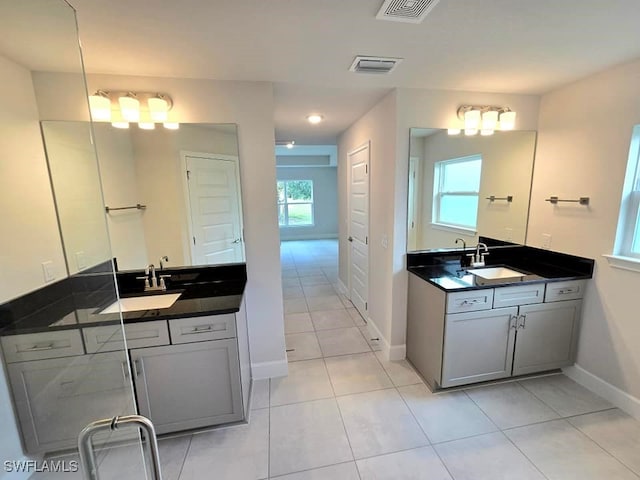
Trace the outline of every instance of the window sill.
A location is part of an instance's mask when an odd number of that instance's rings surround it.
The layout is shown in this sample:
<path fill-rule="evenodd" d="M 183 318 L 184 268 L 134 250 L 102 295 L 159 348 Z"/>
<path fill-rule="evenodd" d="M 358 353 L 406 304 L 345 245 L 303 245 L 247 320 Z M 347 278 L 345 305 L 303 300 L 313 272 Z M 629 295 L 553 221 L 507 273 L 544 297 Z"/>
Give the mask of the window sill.
<path fill-rule="evenodd" d="M 610 255 L 607 254 L 603 255 L 607 260 L 610 266 L 612 267 L 629 271 L 640 272 L 640 259 L 635 258 L 616 255 Z"/>
<path fill-rule="evenodd" d="M 436 223 L 431 223 L 432 228 L 439 230 L 447 231 L 459 234 L 466 236 L 473 237 L 477 235 L 477 231 L 472 229 L 444 224 Z"/>

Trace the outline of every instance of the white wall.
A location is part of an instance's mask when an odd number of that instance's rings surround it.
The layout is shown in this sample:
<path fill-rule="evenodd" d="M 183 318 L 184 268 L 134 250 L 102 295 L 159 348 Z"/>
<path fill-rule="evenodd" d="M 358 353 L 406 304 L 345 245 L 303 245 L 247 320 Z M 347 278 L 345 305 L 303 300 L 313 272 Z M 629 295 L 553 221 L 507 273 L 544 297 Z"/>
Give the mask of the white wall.
<path fill-rule="evenodd" d="M 640 287 L 640 273 L 613 269 L 601 255 L 612 253 L 632 128 L 640 122 L 640 60 L 606 71 L 544 95 L 540 107 L 539 132 L 528 235 L 528 244 L 540 247 L 543 232 L 552 235 L 551 249 L 596 259 L 596 271 L 585 298 L 577 364 L 590 373 L 640 400 L 640 327 L 637 298 Z M 590 207 L 566 205 L 553 206 L 543 200 L 551 194 L 564 198 L 591 197 Z M 640 416 L 640 403 L 636 403 L 636 414 Z"/>
<path fill-rule="evenodd" d="M 0 139 L 0 209 L 2 213 L 2 234 L 0 238 L 0 304 L 44 286 L 41 262 L 50 260 L 54 262 L 59 278 L 66 276 L 62 249 L 38 122 L 38 114 L 30 72 L 0 55 L 0 105 Z M 0 450 L 3 460 L 21 460 L 23 455 L 3 367 L 0 367 Z M 0 469 L 0 478 L 9 477 Z"/>
<path fill-rule="evenodd" d="M 411 127 L 434 128 L 447 128 L 457 121 L 456 112 L 458 107 L 463 104 L 508 106 L 518 113 L 517 129 L 536 130 L 539 98 L 535 96 L 417 89 L 398 89 L 386 97 L 339 137 L 340 162 L 346 162 L 346 152 L 354 148 L 367 139 L 371 139 L 372 164 L 371 168 L 370 253 L 370 289 L 372 300 L 369 313 L 371 319 L 384 338 L 382 342 L 388 355 L 394 358 L 404 358 L 405 350 L 407 285 L 406 258 L 407 232 L 406 226 L 408 178 L 409 132 Z M 340 263 L 340 279 L 344 284 L 347 280 L 346 234 L 347 226 L 346 189 L 347 185 L 346 172 L 339 167 L 339 179 Z M 388 248 L 381 247 L 384 238 L 388 239 Z"/>
<path fill-rule="evenodd" d="M 280 240 L 314 239 L 333 238 L 338 237 L 338 220 L 337 167 L 277 167 L 277 180 L 313 180 L 314 226 L 280 227 Z"/>
<path fill-rule="evenodd" d="M 257 378 L 282 375 L 287 373 L 284 337 L 282 293 L 280 275 L 279 236 L 275 200 L 276 190 L 274 125 L 273 120 L 273 86 L 265 82 L 241 82 L 105 75 L 88 75 L 89 90 L 135 91 L 166 92 L 175 100 L 172 114 L 178 122 L 199 123 L 238 123 L 239 148 L 248 278 L 246 294 L 253 374 Z M 74 76 L 39 72 L 33 75 L 41 115 L 46 119 L 71 120 L 82 119 L 85 108 L 65 94 L 65 86 Z"/>

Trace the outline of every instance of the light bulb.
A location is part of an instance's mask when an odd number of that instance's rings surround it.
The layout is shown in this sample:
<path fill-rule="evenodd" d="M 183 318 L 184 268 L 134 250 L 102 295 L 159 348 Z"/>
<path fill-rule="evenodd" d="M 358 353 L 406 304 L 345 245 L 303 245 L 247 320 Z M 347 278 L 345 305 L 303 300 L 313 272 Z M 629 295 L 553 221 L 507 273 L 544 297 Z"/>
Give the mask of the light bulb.
<path fill-rule="evenodd" d="M 458 135 L 461 133 L 461 129 L 459 128 L 449 128 L 447 131 L 448 135 Z"/>
<path fill-rule="evenodd" d="M 155 128 L 155 123 L 151 122 L 139 122 L 138 125 L 139 128 L 145 130 L 154 130 Z"/>
<path fill-rule="evenodd" d="M 178 130 L 180 126 L 181 125 L 177 122 L 164 122 L 163 125 L 165 129 L 174 130 Z"/>
<path fill-rule="evenodd" d="M 498 121 L 498 112 L 494 110 L 492 111 L 487 111 L 482 114 L 482 130 L 490 130 L 492 131 L 496 129 Z"/>
<path fill-rule="evenodd" d="M 506 111 L 501 113 L 499 117 L 500 123 L 500 130 L 512 130 L 515 128 L 516 112 L 512 111 Z"/>
<path fill-rule="evenodd" d="M 89 101 L 91 116 L 92 120 L 96 122 L 103 121 L 107 122 L 111 120 L 111 101 L 109 97 L 104 92 L 98 91 L 96 94 L 89 96 Z"/>
<path fill-rule="evenodd" d="M 480 127 L 481 113 L 479 110 L 469 110 L 464 113 L 465 130 L 476 130 Z"/>
<path fill-rule="evenodd" d="M 147 102 L 151 118 L 154 122 L 161 123 L 167 121 L 168 115 L 168 102 L 163 98 L 159 96 L 149 98 Z"/>
<path fill-rule="evenodd" d="M 134 94 L 128 94 L 127 96 L 123 96 L 118 98 L 121 114 L 123 119 L 129 122 L 138 122 L 140 118 L 140 103 Z"/>
<path fill-rule="evenodd" d="M 473 129 L 465 128 L 464 132 L 466 136 L 472 136 L 477 134 L 478 133 L 478 129 Z"/>
<path fill-rule="evenodd" d="M 312 114 L 306 117 L 310 124 L 316 124 L 320 123 L 323 119 L 323 116 L 318 114 Z"/>
<path fill-rule="evenodd" d="M 494 130 L 492 129 L 484 129 L 480 130 L 480 135 L 483 136 L 489 136 L 494 134 Z"/>

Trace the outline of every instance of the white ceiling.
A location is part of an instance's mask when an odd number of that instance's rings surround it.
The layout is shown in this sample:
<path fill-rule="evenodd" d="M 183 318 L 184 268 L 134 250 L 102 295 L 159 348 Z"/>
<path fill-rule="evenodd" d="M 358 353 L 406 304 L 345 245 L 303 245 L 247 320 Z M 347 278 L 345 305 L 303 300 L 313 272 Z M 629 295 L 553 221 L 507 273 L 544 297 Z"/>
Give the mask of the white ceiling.
<path fill-rule="evenodd" d="M 315 144 L 334 143 L 336 135 L 356 120 L 392 87 L 406 87 L 539 94 L 611 66 L 640 57 L 640 0 L 442 0 L 420 25 L 375 20 L 383 0 L 70 0 L 77 10 L 87 72 L 100 73 L 235 80 L 261 80 L 275 82 L 276 139 Z M 347 71 L 355 55 L 399 56 L 405 59 L 390 76 L 358 75 Z M 326 122 L 314 128 L 305 123 L 305 116 L 313 111 L 324 114 Z M 42 53 L 31 59 L 31 68 L 47 70 L 47 59 Z"/>

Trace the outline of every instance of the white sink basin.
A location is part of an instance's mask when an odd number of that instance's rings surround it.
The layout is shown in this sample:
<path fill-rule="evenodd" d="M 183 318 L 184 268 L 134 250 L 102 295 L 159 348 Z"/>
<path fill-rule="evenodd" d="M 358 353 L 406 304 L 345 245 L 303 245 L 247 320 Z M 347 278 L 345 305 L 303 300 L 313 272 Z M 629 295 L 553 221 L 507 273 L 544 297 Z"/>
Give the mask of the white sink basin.
<path fill-rule="evenodd" d="M 491 283 L 499 283 L 516 280 L 524 276 L 524 273 L 504 267 L 492 267 L 486 268 L 470 269 L 466 271 L 476 277 L 476 284 L 483 285 Z"/>
<path fill-rule="evenodd" d="M 146 296 L 122 298 L 107 307 L 100 312 L 100 314 L 108 314 L 117 313 L 121 310 L 123 312 L 137 311 L 159 309 L 171 307 L 177 300 L 180 297 L 181 293 L 173 293 L 175 294 L 152 295 Z"/>

